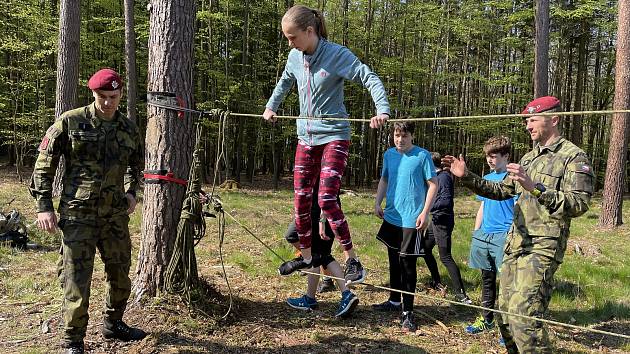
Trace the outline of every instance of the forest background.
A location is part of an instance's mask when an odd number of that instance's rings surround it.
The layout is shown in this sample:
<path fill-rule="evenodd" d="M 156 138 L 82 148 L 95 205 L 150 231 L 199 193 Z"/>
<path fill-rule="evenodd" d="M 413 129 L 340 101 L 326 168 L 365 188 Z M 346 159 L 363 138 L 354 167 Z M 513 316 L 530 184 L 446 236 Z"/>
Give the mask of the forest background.
<path fill-rule="evenodd" d="M 395 117 L 438 117 L 486 114 L 518 113 L 533 96 L 535 17 L 533 1 L 491 1 L 347 0 L 319 0 L 300 2 L 325 11 L 330 40 L 347 46 L 379 75 L 385 84 Z M 280 17 L 294 1 L 278 0 L 199 0 L 197 4 L 194 44 L 194 100 L 197 109 L 223 108 L 236 112 L 260 114 L 283 68 L 289 48 L 280 31 Z M 0 4 L 0 118 L 0 157 L 18 170 L 33 163 L 41 137 L 55 118 L 55 83 L 57 63 L 58 0 L 7 0 Z M 566 111 L 611 109 L 614 96 L 616 21 L 616 2 L 600 0 L 550 1 L 549 66 L 549 94 L 559 97 Z M 258 118 L 230 118 L 226 135 L 227 161 L 220 167 L 224 178 L 252 181 L 255 175 L 273 174 L 275 181 L 291 171 L 296 139 L 294 122 L 286 119 L 273 126 Z M 111 67 L 125 75 L 125 22 L 123 0 L 81 0 L 79 84 L 77 106 L 89 103 L 92 96 L 86 86 L 88 77 L 101 67 Z M 422 122 L 417 129 L 415 143 L 432 151 L 454 154 L 465 153 L 473 170 L 482 173 L 485 166 L 481 149 L 484 141 L 492 135 L 505 134 L 513 139 L 513 160 L 518 160 L 532 145 L 519 118 Z M 371 130 L 366 123 L 353 122 L 351 153 L 345 177 L 347 186 L 373 187 L 378 175 L 382 153 L 389 146 L 387 130 Z M 598 191 L 603 185 L 611 115 L 565 117 L 562 128 L 564 135 L 583 148 L 592 159 L 597 178 L 595 187 Z M 149 23 L 148 0 L 135 1 L 135 22 L 138 87 L 136 119 L 141 128 L 146 128 L 146 93 Z M 348 83 L 345 92 L 347 108 L 352 118 L 370 118 L 375 111 L 369 93 L 358 84 Z M 211 122 L 205 139 L 207 172 L 211 171 L 217 150 L 215 122 Z M 297 95 L 293 91 L 278 114 L 298 115 Z"/>

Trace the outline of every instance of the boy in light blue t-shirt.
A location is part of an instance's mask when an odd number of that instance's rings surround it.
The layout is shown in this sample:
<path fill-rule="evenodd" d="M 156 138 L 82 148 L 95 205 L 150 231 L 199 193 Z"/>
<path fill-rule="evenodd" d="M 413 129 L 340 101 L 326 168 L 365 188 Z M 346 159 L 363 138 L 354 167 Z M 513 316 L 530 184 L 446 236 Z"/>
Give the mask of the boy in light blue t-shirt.
<path fill-rule="evenodd" d="M 417 277 L 416 265 L 418 256 L 423 255 L 419 234 L 427 228 L 430 222 L 430 212 L 437 190 L 437 179 L 431 156 L 428 151 L 412 144 L 414 128 L 413 123 L 397 122 L 393 125 L 395 147 L 389 148 L 384 155 L 383 167 L 375 201 L 375 213 L 383 222 L 376 238 L 387 246 L 389 263 L 390 286 L 394 289 L 410 292 L 415 292 Z M 401 323 L 403 331 L 413 332 L 417 329 L 413 314 L 414 295 L 403 294 L 401 303 L 401 293 L 392 291 L 387 301 L 372 306 L 377 311 L 402 311 Z M 386 196 L 385 211 L 380 205 Z"/>
<path fill-rule="evenodd" d="M 477 196 L 477 200 L 482 201 L 477 214 L 472 239 L 469 260 L 469 266 L 476 269 L 480 269 L 482 273 L 482 307 L 493 308 L 497 297 L 496 278 L 503 260 L 505 240 L 512 224 L 515 199 L 510 199 L 499 201 Z M 506 167 L 509 161 L 511 146 L 510 139 L 503 136 L 491 137 L 485 144 L 483 148 L 488 165 L 492 171 L 484 176 L 484 179 L 492 181 L 502 181 L 507 175 Z M 474 323 L 466 327 L 466 332 L 475 334 L 485 331 L 494 327 L 494 312 L 484 310 Z"/>

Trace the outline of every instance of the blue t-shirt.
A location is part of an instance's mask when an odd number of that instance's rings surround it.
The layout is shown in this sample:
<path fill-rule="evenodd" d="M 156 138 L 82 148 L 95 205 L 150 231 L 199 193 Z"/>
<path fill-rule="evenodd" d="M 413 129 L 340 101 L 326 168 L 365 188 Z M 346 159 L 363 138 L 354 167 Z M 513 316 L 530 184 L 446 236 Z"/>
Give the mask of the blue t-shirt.
<path fill-rule="evenodd" d="M 476 200 L 483 201 L 483 215 L 481 229 L 483 233 L 493 233 L 508 232 L 513 221 L 513 211 L 515 202 L 518 198 L 518 196 L 505 200 L 500 201 L 478 196 Z M 495 170 L 483 176 L 484 179 L 495 182 L 499 182 L 503 180 L 507 174 L 507 172 L 496 173 Z"/>
<path fill-rule="evenodd" d="M 395 147 L 389 148 L 385 153 L 381 176 L 387 180 L 386 205 L 384 212 L 384 219 L 391 224 L 401 227 L 410 228 L 416 228 L 416 219 L 423 210 L 428 186 L 426 181 L 436 176 L 430 152 L 415 145 L 404 154 L 397 151 Z"/>

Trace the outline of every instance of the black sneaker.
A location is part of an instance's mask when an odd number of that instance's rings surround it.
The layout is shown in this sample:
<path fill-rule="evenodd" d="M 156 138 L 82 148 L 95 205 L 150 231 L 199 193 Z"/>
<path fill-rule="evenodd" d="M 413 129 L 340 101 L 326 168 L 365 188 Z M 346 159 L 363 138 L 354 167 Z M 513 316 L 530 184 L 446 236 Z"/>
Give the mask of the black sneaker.
<path fill-rule="evenodd" d="M 415 324 L 415 320 L 413 311 L 405 311 L 402 313 L 401 322 L 402 330 L 405 332 L 415 332 L 417 329 L 417 325 Z"/>
<path fill-rule="evenodd" d="M 402 307 L 400 303 L 396 305 L 391 302 L 391 301 L 388 300 L 384 302 L 377 304 L 373 304 L 372 307 L 375 311 L 387 312 L 394 311 L 401 311 Z"/>
<path fill-rule="evenodd" d="M 472 300 L 464 293 L 456 293 L 455 296 L 455 298 L 458 302 L 466 304 L 472 304 Z"/>
<path fill-rule="evenodd" d="M 301 255 L 291 260 L 285 262 L 280 265 L 278 269 L 279 274 L 285 276 L 289 275 L 298 270 L 308 268 L 315 267 L 319 266 L 318 262 L 320 257 L 316 254 L 312 254 L 312 259 L 310 263 L 305 263 L 304 259 Z"/>
<path fill-rule="evenodd" d="M 140 340 L 146 337 L 147 333 L 138 328 L 131 327 L 126 324 L 121 320 L 116 320 L 111 322 L 105 319 L 101 332 L 104 338 L 109 339 L 116 339 L 124 341 L 131 341 Z"/>
<path fill-rule="evenodd" d="M 348 285 L 353 284 L 362 283 L 365 279 L 366 273 L 361 264 L 358 260 L 353 258 L 349 258 L 346 262 L 346 266 L 344 272 L 344 277 Z"/>
<path fill-rule="evenodd" d="M 322 293 L 336 291 L 336 288 L 333 279 L 324 277 L 320 283 L 317 290 L 318 293 Z"/>
<path fill-rule="evenodd" d="M 84 352 L 84 343 L 82 342 L 73 342 L 66 345 L 65 346 L 64 354 L 83 354 Z"/>

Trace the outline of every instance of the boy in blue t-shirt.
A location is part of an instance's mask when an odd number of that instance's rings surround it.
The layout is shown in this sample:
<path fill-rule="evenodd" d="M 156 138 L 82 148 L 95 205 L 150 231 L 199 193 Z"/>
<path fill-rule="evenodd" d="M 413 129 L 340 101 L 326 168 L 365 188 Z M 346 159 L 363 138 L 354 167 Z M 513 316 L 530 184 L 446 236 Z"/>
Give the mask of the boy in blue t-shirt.
<path fill-rule="evenodd" d="M 480 269 L 482 273 L 482 306 L 493 309 L 497 295 L 496 277 L 502 263 L 506 237 L 512 225 L 515 199 L 510 199 L 499 201 L 477 196 L 477 200 L 482 201 L 477 214 L 472 239 L 469 260 L 469 266 L 476 269 Z M 483 150 L 486 156 L 486 161 L 492 171 L 484 176 L 484 179 L 492 181 L 502 181 L 507 175 L 506 167 L 509 161 L 511 146 L 510 138 L 502 136 L 497 136 L 489 139 L 484 145 Z M 474 323 L 466 327 L 466 332 L 473 334 L 479 333 L 494 327 L 494 312 L 484 310 Z"/>
<path fill-rule="evenodd" d="M 376 237 L 387 246 L 389 263 L 390 286 L 394 289 L 415 293 L 417 278 L 416 266 L 417 257 L 423 254 L 419 234 L 427 228 L 430 222 L 430 212 L 437 190 L 437 179 L 430 152 L 413 144 L 414 123 L 404 122 L 396 122 L 393 126 L 395 147 L 391 147 L 385 152 L 381 177 L 378 186 L 375 204 L 375 214 L 384 221 Z M 401 307 L 401 293 L 392 291 L 387 301 L 372 306 L 377 311 L 402 311 L 401 324 L 404 331 L 413 332 L 417 329 L 413 313 L 414 295 L 403 294 Z M 380 205 L 386 195 L 386 206 L 384 211 Z"/>

